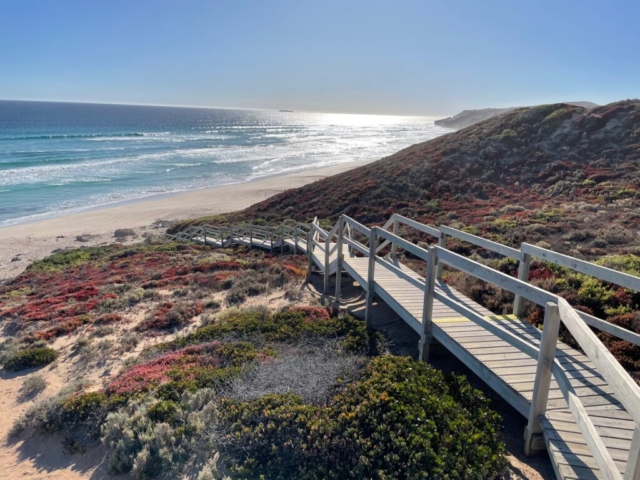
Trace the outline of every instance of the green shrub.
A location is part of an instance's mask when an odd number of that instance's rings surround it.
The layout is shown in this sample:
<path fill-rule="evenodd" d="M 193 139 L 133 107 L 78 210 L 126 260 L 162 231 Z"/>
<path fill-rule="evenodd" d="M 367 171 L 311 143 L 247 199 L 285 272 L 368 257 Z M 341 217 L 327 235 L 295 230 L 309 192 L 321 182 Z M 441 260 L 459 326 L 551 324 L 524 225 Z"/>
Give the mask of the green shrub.
<path fill-rule="evenodd" d="M 54 350 L 46 347 L 40 348 L 22 349 L 8 359 L 4 364 L 4 368 L 10 370 L 17 371 L 29 368 L 44 366 L 54 361 L 58 357 L 58 353 Z"/>
<path fill-rule="evenodd" d="M 243 290 L 232 287 L 229 291 L 225 298 L 225 300 L 228 306 L 236 306 L 240 305 L 246 301 L 247 295 Z"/>
<path fill-rule="evenodd" d="M 19 352 L 21 348 L 21 343 L 14 337 L 9 337 L 0 344 L 0 365 L 4 365 L 8 360 L 14 356 Z"/>
<path fill-rule="evenodd" d="M 45 390 L 48 384 L 47 380 L 43 376 L 39 375 L 33 375 L 28 377 L 24 380 L 20 389 L 20 397 L 23 399 L 27 398 L 33 395 L 36 395 L 40 393 Z"/>
<path fill-rule="evenodd" d="M 221 306 L 219 302 L 215 300 L 207 300 L 204 304 L 204 309 L 208 309 L 212 310 L 219 309 Z"/>
<path fill-rule="evenodd" d="M 175 418 L 176 413 L 177 409 L 176 405 L 173 401 L 163 400 L 165 401 L 160 401 L 153 404 L 148 408 L 147 412 L 150 419 L 155 422 L 161 422 L 172 423 Z"/>
<path fill-rule="evenodd" d="M 265 396 L 247 403 L 223 399 L 220 408 L 221 424 L 226 442 L 222 444 L 224 456 L 232 474 L 237 478 L 304 479 L 349 478 L 412 479 L 439 478 L 488 479 L 496 476 L 506 467 L 505 448 L 498 436 L 500 417 L 489 409 L 488 400 L 462 377 L 443 373 L 426 364 L 406 358 L 388 356 L 375 358 L 365 370 L 363 379 L 349 385 L 326 407 L 305 405 L 299 397 L 290 394 Z"/>
<path fill-rule="evenodd" d="M 155 402 L 151 399 L 134 401 L 108 416 L 102 428 L 102 440 L 109 450 L 107 458 L 110 472 L 118 474 L 131 472 L 135 478 L 146 479 L 162 475 L 166 478 L 183 478 L 181 471 L 197 453 L 200 458 L 213 457 L 212 445 L 210 431 L 216 420 L 215 396 L 213 390 L 203 389 L 195 393 L 187 393 L 174 403 L 165 401 Z"/>
<path fill-rule="evenodd" d="M 365 352 L 371 350 L 371 344 L 376 345 L 381 339 L 381 335 L 367 328 L 365 323 L 349 315 L 330 316 L 326 309 L 318 307 L 307 307 L 278 312 L 272 314 L 254 309 L 238 310 L 231 310 L 219 319 L 216 323 L 198 328 L 193 332 L 177 340 L 160 345 L 152 349 L 163 351 L 178 349 L 187 346 L 217 340 L 232 338 L 256 337 L 264 340 L 286 342 L 299 340 L 304 337 L 342 338 L 343 345 L 349 352 Z"/>

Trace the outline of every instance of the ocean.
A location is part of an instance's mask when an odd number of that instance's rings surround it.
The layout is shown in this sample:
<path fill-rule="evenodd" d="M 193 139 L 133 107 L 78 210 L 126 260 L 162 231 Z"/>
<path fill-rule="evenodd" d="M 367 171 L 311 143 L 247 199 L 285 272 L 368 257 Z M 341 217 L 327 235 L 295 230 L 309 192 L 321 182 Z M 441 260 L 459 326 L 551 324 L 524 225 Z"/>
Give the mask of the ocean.
<path fill-rule="evenodd" d="M 249 181 L 261 177 L 387 156 L 407 146 L 434 138 L 449 130 L 435 126 L 431 118 L 188 108 L 44 102 L 0 101 L 0 227 L 12 224 L 157 195 Z"/>

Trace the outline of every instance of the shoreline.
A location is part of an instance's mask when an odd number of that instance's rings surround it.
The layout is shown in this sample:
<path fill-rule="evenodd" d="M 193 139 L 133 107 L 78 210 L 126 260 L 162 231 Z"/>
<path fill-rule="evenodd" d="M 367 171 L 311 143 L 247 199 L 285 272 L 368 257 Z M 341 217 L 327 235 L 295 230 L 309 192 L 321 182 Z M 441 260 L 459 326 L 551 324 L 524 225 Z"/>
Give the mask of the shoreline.
<path fill-rule="evenodd" d="M 379 158 L 368 160 L 362 160 L 320 167 L 314 167 L 306 169 L 301 169 L 290 172 L 283 172 L 270 174 L 249 179 L 245 181 L 241 181 L 233 183 L 197 188 L 189 190 L 158 193 L 154 193 L 143 197 L 124 200 L 117 200 L 106 204 L 83 207 L 65 212 L 51 213 L 47 213 L 38 218 L 27 219 L 4 225 L 0 225 L 0 237 L 1 239 L 3 229 L 11 228 L 58 218 L 95 211 L 120 207 L 128 205 L 134 205 L 142 202 L 153 201 L 196 192 L 254 183 L 281 177 L 296 176 L 299 174 L 329 170 L 335 168 L 344 167 L 344 170 L 324 176 L 328 176 L 379 160 Z"/>
<path fill-rule="evenodd" d="M 57 250 L 87 246 L 94 246 L 117 242 L 130 243 L 142 240 L 146 236 L 163 232 L 169 222 L 241 210 L 283 191 L 301 186 L 372 162 L 378 159 L 350 162 L 342 164 L 262 177 L 243 182 L 182 192 L 165 193 L 144 198 L 95 207 L 76 212 L 4 226 L 0 228 L 0 283 L 18 275 L 32 262 L 44 258 Z M 131 229 L 135 234 L 117 239 L 113 233 L 118 229 Z"/>

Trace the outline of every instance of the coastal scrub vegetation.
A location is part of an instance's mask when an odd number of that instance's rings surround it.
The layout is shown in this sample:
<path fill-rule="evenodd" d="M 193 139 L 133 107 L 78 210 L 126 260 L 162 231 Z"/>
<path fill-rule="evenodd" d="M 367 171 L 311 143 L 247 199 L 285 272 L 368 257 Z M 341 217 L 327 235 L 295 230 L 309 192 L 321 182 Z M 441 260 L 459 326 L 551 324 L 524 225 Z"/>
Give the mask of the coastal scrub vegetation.
<path fill-rule="evenodd" d="M 8 370 L 17 371 L 25 369 L 44 366 L 54 361 L 58 357 L 58 353 L 53 349 L 45 347 L 38 347 L 34 348 L 24 348 L 19 350 L 14 354 L 8 357 L 4 362 L 4 368 Z"/>
<path fill-rule="evenodd" d="M 305 260 L 302 256 L 275 256 L 245 249 L 214 251 L 201 246 L 172 243 L 144 243 L 125 247 L 118 244 L 60 252 L 33 264 L 20 276 L 0 287 L 0 321 L 11 324 L 17 338 L 26 344 L 42 340 L 50 340 L 83 329 L 123 322 L 125 313 L 138 305 L 156 306 L 136 329 L 141 332 L 175 329 L 186 325 L 203 312 L 203 301 L 208 302 L 208 309 L 214 305 L 211 295 L 227 291 L 234 296 L 233 305 L 241 305 L 247 297 L 264 293 L 302 279 L 306 275 Z"/>
<path fill-rule="evenodd" d="M 500 417 L 491 411 L 488 400 L 462 377 L 443 373 L 411 359 L 387 355 L 380 335 L 365 327 L 364 322 L 331 308 L 296 304 L 273 311 L 263 307 L 222 309 L 210 323 L 172 340 L 148 347 L 100 390 L 89 389 L 83 382 L 71 385 L 55 396 L 34 404 L 13 427 L 13 436 L 30 427 L 40 432 L 60 434 L 68 451 L 81 452 L 100 441 L 108 448 L 107 459 L 111 473 L 130 473 L 136 478 L 176 477 L 188 471 L 200 472 L 200 478 L 343 478 L 353 472 L 362 477 L 379 476 L 386 478 L 438 478 L 446 474 L 451 478 L 493 478 L 506 467 L 505 447 L 500 439 Z"/>

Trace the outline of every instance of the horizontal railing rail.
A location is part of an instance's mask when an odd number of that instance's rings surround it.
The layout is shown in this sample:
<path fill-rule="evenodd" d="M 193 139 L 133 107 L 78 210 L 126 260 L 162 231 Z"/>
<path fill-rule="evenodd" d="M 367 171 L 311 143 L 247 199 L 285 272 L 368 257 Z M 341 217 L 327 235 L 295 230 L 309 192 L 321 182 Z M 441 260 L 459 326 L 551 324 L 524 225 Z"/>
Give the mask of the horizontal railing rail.
<path fill-rule="evenodd" d="M 347 237 L 343 237 L 343 242 L 347 245 L 361 253 L 365 256 L 369 256 L 369 249 L 364 245 L 358 242 Z"/>
<path fill-rule="evenodd" d="M 523 257 L 523 253 L 519 250 L 493 241 L 450 227 L 442 225 L 439 230 L 448 237 L 453 237 L 466 242 L 493 252 L 516 260 L 521 261 Z"/>
<path fill-rule="evenodd" d="M 522 251 L 532 256 L 570 269 L 614 284 L 640 292 L 640 278 L 632 275 L 628 274 L 606 267 L 572 257 L 526 243 L 523 243 L 521 247 Z"/>
<path fill-rule="evenodd" d="M 429 252 L 426 250 L 406 240 L 399 236 L 375 226 L 372 230 L 375 230 L 376 235 L 390 241 L 396 245 L 401 247 L 406 251 L 426 261 L 428 260 Z"/>
<path fill-rule="evenodd" d="M 368 237 L 370 236 L 371 230 L 367 227 L 351 218 L 347 216 L 343 216 L 343 220 L 348 224 L 354 229 L 358 231 L 364 235 Z"/>

